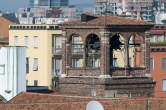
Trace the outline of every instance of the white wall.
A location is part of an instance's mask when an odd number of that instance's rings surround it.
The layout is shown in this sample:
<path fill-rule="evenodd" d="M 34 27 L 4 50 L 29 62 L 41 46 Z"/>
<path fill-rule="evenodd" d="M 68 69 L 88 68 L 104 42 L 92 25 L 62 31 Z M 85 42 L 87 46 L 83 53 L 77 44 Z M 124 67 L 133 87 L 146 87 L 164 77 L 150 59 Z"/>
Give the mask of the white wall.
<path fill-rule="evenodd" d="M 0 47 L 0 95 L 2 95 L 7 101 L 9 100 L 21 92 L 26 91 L 26 59 L 25 55 L 26 55 L 25 51 L 25 47 Z"/>

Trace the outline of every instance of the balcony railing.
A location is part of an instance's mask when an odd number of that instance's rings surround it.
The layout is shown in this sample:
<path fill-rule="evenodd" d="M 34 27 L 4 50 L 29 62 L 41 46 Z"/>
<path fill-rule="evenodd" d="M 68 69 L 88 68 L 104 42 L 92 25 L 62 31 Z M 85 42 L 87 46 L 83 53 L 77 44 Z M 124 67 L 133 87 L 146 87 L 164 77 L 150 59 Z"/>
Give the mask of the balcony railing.
<path fill-rule="evenodd" d="M 72 54 L 83 54 L 84 50 L 84 48 L 83 44 L 72 44 Z"/>
<path fill-rule="evenodd" d="M 53 48 L 52 53 L 55 55 L 62 55 L 62 48 Z"/>
<path fill-rule="evenodd" d="M 84 50 L 84 48 L 72 48 L 72 54 L 83 54 Z"/>

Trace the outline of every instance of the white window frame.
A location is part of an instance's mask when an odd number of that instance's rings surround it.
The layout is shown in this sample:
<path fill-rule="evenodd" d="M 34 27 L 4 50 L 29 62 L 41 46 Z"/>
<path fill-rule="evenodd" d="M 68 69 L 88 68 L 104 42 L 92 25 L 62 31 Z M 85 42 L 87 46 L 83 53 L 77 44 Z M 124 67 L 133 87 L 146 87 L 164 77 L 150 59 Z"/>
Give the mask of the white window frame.
<path fill-rule="evenodd" d="M 53 35 L 53 42 L 52 40 L 53 44 L 53 48 L 58 49 L 62 48 L 62 37 L 59 35 Z M 58 41 L 57 42 L 57 40 L 58 40 Z"/>
<path fill-rule="evenodd" d="M 28 36 L 24 36 L 24 46 L 27 47 L 28 47 Z"/>
<path fill-rule="evenodd" d="M 74 68 L 79 68 L 80 66 L 80 59 L 78 58 L 74 58 L 72 59 L 73 65 Z"/>
<path fill-rule="evenodd" d="M 38 36 L 34 36 L 34 48 L 38 48 Z"/>
<path fill-rule="evenodd" d="M 166 79 L 162 79 L 162 91 L 166 91 Z"/>
<path fill-rule="evenodd" d="M 54 76 L 60 76 L 62 71 L 62 59 L 60 58 L 53 58 L 53 63 L 52 61 L 53 65 L 52 63 L 53 68 L 52 66 L 52 72 Z M 60 65 L 56 65 L 58 64 L 57 63 L 58 59 L 60 62 L 59 61 Z M 57 68 L 59 66 L 58 70 Z"/>
<path fill-rule="evenodd" d="M 33 71 L 38 71 L 38 58 L 34 58 L 33 69 Z"/>
<path fill-rule="evenodd" d="M 55 39 L 55 48 L 59 48 L 57 49 L 62 48 L 62 40 L 60 36 L 56 36 Z"/>
<path fill-rule="evenodd" d="M 19 42 L 18 36 L 14 36 L 14 46 L 18 46 Z"/>

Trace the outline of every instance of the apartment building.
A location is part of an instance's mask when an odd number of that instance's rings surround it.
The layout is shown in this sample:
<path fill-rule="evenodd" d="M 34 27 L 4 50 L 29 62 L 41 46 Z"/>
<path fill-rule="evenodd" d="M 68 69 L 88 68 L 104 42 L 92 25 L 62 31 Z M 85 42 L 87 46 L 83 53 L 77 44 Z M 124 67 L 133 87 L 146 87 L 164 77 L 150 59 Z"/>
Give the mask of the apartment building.
<path fill-rule="evenodd" d="M 150 58 L 150 73 L 151 73 L 153 77 L 156 82 L 155 91 L 155 97 L 165 97 L 166 95 L 166 74 L 165 76 L 166 72 L 166 25 L 155 25 L 154 29 L 153 29 L 150 31 L 151 35 L 150 40 L 151 44 L 150 49 L 151 49 Z"/>
<path fill-rule="evenodd" d="M 62 45 L 61 46 L 62 36 L 61 38 L 62 31 L 58 25 L 48 25 L 44 24 L 38 25 L 18 25 L 14 24 L 16 25 L 10 25 L 9 28 L 9 45 L 12 46 L 25 46 L 26 48 L 26 70 L 27 76 L 26 74 L 27 84 L 29 86 L 43 86 L 50 87 L 52 83 L 52 76 L 55 75 L 55 76 L 60 74 L 61 72 L 61 67 L 60 69 L 61 61 L 61 56 L 58 56 L 58 59 L 55 59 L 54 54 L 54 53 L 59 52 L 60 55 L 61 51 L 55 51 L 54 49 L 56 48 L 61 49 Z M 56 46 L 55 44 L 56 42 Z"/>
<path fill-rule="evenodd" d="M 39 7 L 45 7 L 54 8 L 67 7 L 69 4 L 69 0 L 29 0 L 29 6 L 30 8 Z"/>
<path fill-rule="evenodd" d="M 155 19 L 159 19 L 157 15 L 156 17 L 156 12 L 158 16 L 160 14 L 162 14 L 159 12 L 164 11 L 165 13 L 165 6 L 166 2 L 163 0 L 95 0 L 96 8 L 96 9 L 97 14 L 111 14 L 120 15 L 124 12 L 127 16 L 129 16 L 133 18 L 137 18 L 137 13 L 139 12 L 141 16 L 141 20 L 148 21 L 155 21 Z"/>

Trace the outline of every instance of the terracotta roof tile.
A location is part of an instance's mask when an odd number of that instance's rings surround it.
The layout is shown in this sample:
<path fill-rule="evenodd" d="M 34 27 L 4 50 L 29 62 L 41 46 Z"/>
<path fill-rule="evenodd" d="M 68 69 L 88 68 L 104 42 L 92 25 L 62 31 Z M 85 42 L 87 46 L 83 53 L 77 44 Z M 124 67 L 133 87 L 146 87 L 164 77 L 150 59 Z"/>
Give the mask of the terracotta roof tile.
<path fill-rule="evenodd" d="M 25 92 L 18 95 L 9 102 L 6 104 L 0 104 L 0 110 L 86 110 L 87 103 L 92 100 L 91 97 L 76 96 L 68 95 L 61 94 L 61 95 L 55 93 L 54 95 L 47 94 L 31 93 L 27 93 Z M 113 98 L 97 97 L 96 100 L 100 102 L 103 105 L 104 109 L 105 110 L 111 110 L 117 108 L 115 109 L 122 110 L 142 110 L 146 108 L 147 102 L 147 98 L 140 97 L 130 98 L 129 97 L 123 98 Z M 154 105 L 156 106 L 157 105 L 162 102 L 163 104 L 164 102 L 165 104 L 166 100 L 151 98 L 149 98 L 150 102 L 151 102 L 151 106 Z M 162 107 L 165 108 L 165 107 L 166 106 Z M 154 110 L 156 110 L 155 107 Z M 164 110 L 163 108 L 162 110 Z"/>
<path fill-rule="evenodd" d="M 86 22 L 82 22 L 81 20 L 76 20 L 63 23 L 65 25 L 88 25 L 86 24 L 93 25 L 105 25 L 103 24 L 110 25 L 153 25 L 155 24 L 151 22 L 139 21 L 135 19 L 128 18 L 117 16 L 96 16 L 96 19 L 90 20 Z M 92 16 L 91 14 L 90 16 Z"/>

